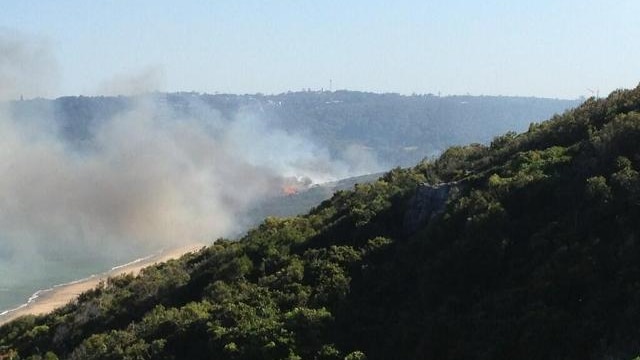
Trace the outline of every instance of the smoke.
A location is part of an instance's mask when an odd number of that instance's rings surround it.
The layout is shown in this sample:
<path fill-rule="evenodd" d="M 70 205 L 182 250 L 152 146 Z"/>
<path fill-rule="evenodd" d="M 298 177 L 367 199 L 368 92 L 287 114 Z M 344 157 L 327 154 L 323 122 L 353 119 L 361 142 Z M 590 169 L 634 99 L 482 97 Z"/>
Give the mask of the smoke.
<path fill-rule="evenodd" d="M 348 149 L 344 159 L 332 159 L 327 150 L 302 135 L 275 128 L 255 113 L 241 111 L 230 118 L 224 118 L 215 110 L 195 100 L 190 104 L 191 116 L 173 111 L 160 97 L 150 95 L 133 98 L 134 106 L 92 126 L 90 136 L 81 147 L 74 146 L 54 119 L 53 109 L 32 113 L 27 120 L 13 118 L 9 103 L 0 108 L 0 261 L 0 287 L 11 286 L 48 271 L 45 265 L 56 259 L 84 259 L 89 258 L 116 259 L 175 245 L 197 242 L 210 242 L 217 238 L 242 231 L 243 215 L 249 208 L 293 183 L 308 187 L 309 181 L 322 182 L 373 170 L 375 159 L 368 151 L 358 148 Z M 29 46 L 15 45 L 18 54 L 0 63 L 0 73 L 3 78 L 16 79 L 24 75 L 11 63 L 35 54 Z M 3 82 L 0 86 L 0 94 L 12 96 L 16 93 Z"/>
<path fill-rule="evenodd" d="M 359 175 L 380 172 L 385 169 L 379 164 L 375 151 L 370 147 L 357 144 L 350 144 L 345 150 L 342 155 L 343 162 L 347 168 L 343 171 L 347 174 L 355 174 Z"/>
<path fill-rule="evenodd" d="M 284 130 L 271 127 L 265 121 L 261 121 L 256 114 L 241 112 L 234 122 L 229 124 L 226 132 L 225 143 L 226 147 L 234 149 L 237 155 L 244 161 L 255 166 L 260 165 L 268 167 L 284 177 L 310 178 L 317 182 L 323 182 L 333 180 L 337 178 L 348 176 L 347 165 L 331 158 L 328 150 L 317 145 L 308 138 L 298 134 L 292 134 Z"/>
<path fill-rule="evenodd" d="M 352 165 L 353 158 L 364 157 L 367 162 L 372 159 L 360 150 L 350 150 L 351 158 L 344 161 L 331 159 L 329 152 L 308 139 L 281 129 L 273 129 L 257 116 L 241 112 L 232 119 L 224 119 L 214 111 L 200 110 L 200 116 L 177 118 L 153 97 L 140 97 L 133 108 L 95 126 L 88 147 L 72 146 L 49 115 L 19 121 L 12 119 L 7 110 L 0 115 L 0 227 L 0 270 L 6 272 L 35 271 L 33 258 L 45 261 L 50 258 L 96 256 L 117 258 L 129 253 L 139 253 L 164 247 L 195 242 L 210 242 L 216 238 L 239 232 L 247 221 L 241 217 L 250 207 L 264 199 L 279 193 L 293 182 L 302 186 L 356 174 L 353 170 L 363 171 L 363 167 Z"/>
<path fill-rule="evenodd" d="M 20 98 L 22 96 L 27 97 L 48 96 L 56 81 L 58 65 L 53 56 L 48 42 L 44 39 L 33 36 L 29 36 L 12 30 L 0 27 L 0 100 L 7 100 Z"/>
<path fill-rule="evenodd" d="M 148 67 L 138 72 L 118 74 L 104 81 L 98 88 L 97 94 L 114 96 L 123 95 L 127 96 L 134 95 L 138 95 L 161 90 L 165 81 L 165 75 L 162 67 Z"/>

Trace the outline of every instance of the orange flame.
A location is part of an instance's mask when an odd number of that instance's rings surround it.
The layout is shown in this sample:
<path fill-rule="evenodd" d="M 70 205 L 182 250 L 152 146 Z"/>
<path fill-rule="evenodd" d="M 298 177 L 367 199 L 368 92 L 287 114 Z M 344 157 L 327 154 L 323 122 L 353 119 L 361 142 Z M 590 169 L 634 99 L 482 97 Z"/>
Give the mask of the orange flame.
<path fill-rule="evenodd" d="M 287 185 L 282 188 L 282 191 L 284 195 L 293 195 L 298 193 L 298 190 L 296 186 L 291 185 Z"/>

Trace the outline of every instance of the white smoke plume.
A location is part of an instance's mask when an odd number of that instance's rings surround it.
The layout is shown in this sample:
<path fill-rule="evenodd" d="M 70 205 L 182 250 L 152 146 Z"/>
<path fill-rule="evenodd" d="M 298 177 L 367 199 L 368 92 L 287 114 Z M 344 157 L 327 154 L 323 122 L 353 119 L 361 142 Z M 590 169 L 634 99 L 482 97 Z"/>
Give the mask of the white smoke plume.
<path fill-rule="evenodd" d="M 209 242 L 237 231 L 244 222 L 239 218 L 249 207 L 268 196 L 276 194 L 294 178 L 305 184 L 311 179 L 316 182 L 354 175 L 353 169 L 365 170 L 349 161 L 365 158 L 368 167 L 374 158 L 360 149 L 352 150 L 348 161 L 333 160 L 327 150 L 302 136 L 271 127 L 256 114 L 240 112 L 232 119 L 224 119 L 215 111 L 203 105 L 191 104 L 201 110 L 195 118 L 177 117 L 153 96 L 140 96 L 130 110 L 97 124 L 88 145 L 78 149 L 62 138 L 51 113 L 39 114 L 25 121 L 13 119 L 6 103 L 0 111 L 0 254 L 0 288 L 35 276 L 50 259 L 81 258 L 122 258 L 122 254 L 139 254 L 169 246 L 197 242 Z M 4 57 L 0 64 L 0 78 L 21 82 L 28 74 L 15 70 L 14 62 L 35 54 L 26 46 L 18 45 L 23 39 L 8 41 L 0 37 L 0 49 L 15 48 L 18 54 Z M 12 98 L 17 93 L 2 82 L 0 86 L 0 94 Z"/>
<path fill-rule="evenodd" d="M 9 29 L 0 27 L 0 100 L 18 99 L 22 96 L 29 98 L 41 96 L 48 96 L 53 88 L 57 79 L 58 65 L 51 51 L 49 43 L 46 39 L 28 35 Z"/>
<path fill-rule="evenodd" d="M 208 242 L 237 230 L 237 217 L 258 200 L 277 193 L 287 180 L 285 175 L 313 176 L 302 167 L 298 173 L 294 166 L 308 163 L 313 156 L 303 150 L 296 157 L 295 147 L 306 142 L 278 131 L 260 134 L 260 138 L 239 129 L 251 126 L 245 117 L 233 121 L 225 128 L 219 128 L 217 120 L 207 123 L 200 120 L 166 118 L 158 112 L 153 100 L 143 100 L 132 110 L 97 126 L 90 148 L 79 150 L 68 145 L 46 121 L 17 122 L 5 113 L 0 116 L 0 238 L 4 255 L 19 254 L 19 262 L 32 266 L 32 262 L 24 262 L 25 258 L 44 257 L 58 252 L 97 253 L 111 254 L 132 251 L 136 252 L 192 242 Z M 246 155 L 248 150 L 242 146 L 254 146 L 253 155 L 264 151 L 265 161 Z M 264 147 L 276 144 L 282 145 L 267 152 Z M 286 155 L 287 160 L 277 161 L 278 153 Z"/>
<path fill-rule="evenodd" d="M 159 91 L 164 87 L 165 79 L 165 74 L 161 66 L 150 66 L 136 72 L 117 74 L 102 82 L 98 88 L 96 95 L 118 96 L 121 95 L 127 96 L 145 94 L 154 91 Z"/>

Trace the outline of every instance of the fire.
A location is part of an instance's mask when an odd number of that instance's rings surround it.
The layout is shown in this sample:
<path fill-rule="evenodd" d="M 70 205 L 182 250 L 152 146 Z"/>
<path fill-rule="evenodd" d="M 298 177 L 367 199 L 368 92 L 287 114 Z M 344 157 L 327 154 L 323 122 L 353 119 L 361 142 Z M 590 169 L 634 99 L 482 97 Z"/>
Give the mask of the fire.
<path fill-rule="evenodd" d="M 281 188 L 281 193 L 286 196 L 294 195 L 309 188 L 312 183 L 311 179 L 307 177 L 295 177 L 286 177 L 282 179 Z"/>
<path fill-rule="evenodd" d="M 282 190 L 283 194 L 289 196 L 289 195 L 293 195 L 298 193 L 298 189 L 296 186 L 292 185 L 285 185 L 287 186 L 283 186 Z"/>

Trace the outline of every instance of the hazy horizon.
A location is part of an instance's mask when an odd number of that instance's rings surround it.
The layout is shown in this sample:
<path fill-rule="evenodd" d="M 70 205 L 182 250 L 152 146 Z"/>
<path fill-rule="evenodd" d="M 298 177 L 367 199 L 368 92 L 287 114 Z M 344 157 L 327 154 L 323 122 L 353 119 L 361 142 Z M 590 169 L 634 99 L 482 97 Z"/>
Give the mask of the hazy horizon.
<path fill-rule="evenodd" d="M 32 84 L 15 83 L 15 93 L 26 98 L 84 95 L 130 94 L 151 91 L 249 94 L 254 93 L 274 94 L 305 89 L 345 89 L 383 93 L 456 94 L 519 96 L 573 99 L 595 95 L 604 96 L 615 89 L 635 87 L 640 80 L 635 64 L 640 63 L 640 49 L 627 45 L 640 35 L 634 16 L 640 11 L 640 3 L 633 1 L 608 2 L 567 0 L 558 2 L 512 3 L 497 0 L 479 3 L 461 0 L 443 3 L 409 0 L 390 3 L 379 1 L 324 2 L 320 3 L 284 1 L 267 3 L 257 1 L 231 2 L 190 1 L 177 5 L 170 1 L 90 2 L 71 0 L 62 2 L 23 1 L 6 4 L 0 16 L 0 62 L 12 62 L 12 50 L 38 55 L 37 61 L 22 62 L 18 70 L 38 75 Z"/>
<path fill-rule="evenodd" d="M 17 101 L 44 100 L 54 100 L 67 97 L 144 97 L 156 94 L 190 94 L 220 96 L 254 96 L 275 97 L 288 94 L 314 92 L 333 93 L 346 92 L 350 92 L 380 95 L 396 95 L 405 97 L 418 96 L 455 97 L 493 97 L 498 98 L 502 97 L 507 98 L 530 98 L 560 100 L 584 100 L 590 96 L 585 95 L 574 98 L 549 97 L 530 95 L 512 95 L 490 94 L 475 94 L 467 93 L 461 94 L 415 93 L 411 93 L 389 92 L 346 89 L 339 89 L 329 90 L 322 88 L 318 89 L 308 88 L 309 89 L 288 90 L 280 92 L 267 93 L 257 92 L 236 93 L 230 92 L 212 92 L 189 90 L 174 90 L 170 91 L 152 90 L 139 93 L 129 94 L 74 94 L 70 95 L 66 94 L 62 94 L 54 96 L 38 96 L 29 98 L 22 94 L 17 94 L 14 98 L 3 100 L 8 102 Z M 599 92 L 598 97 L 602 98 L 608 96 Z M 596 96 L 595 92 L 592 96 Z"/>

